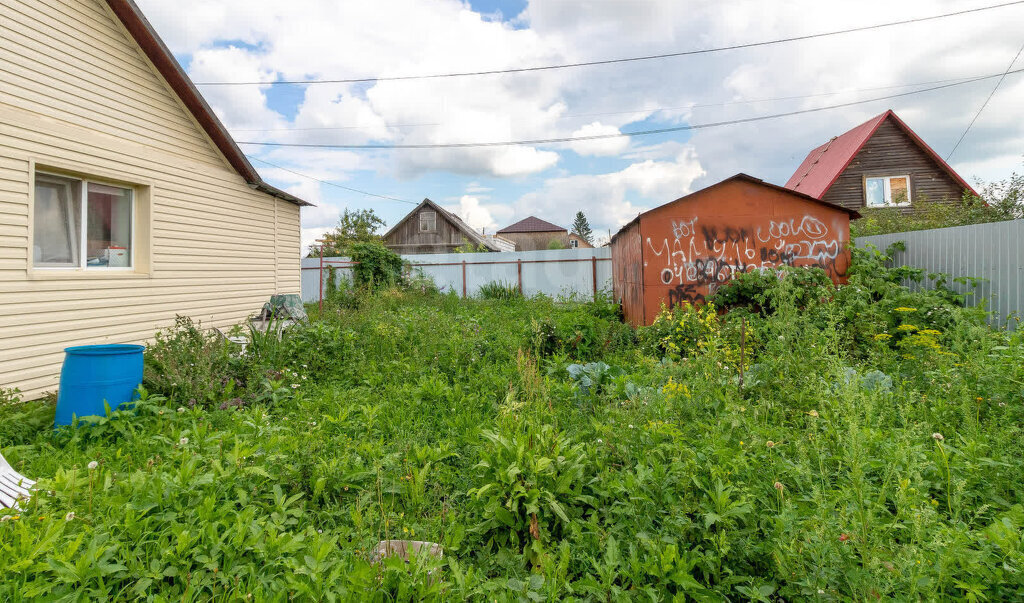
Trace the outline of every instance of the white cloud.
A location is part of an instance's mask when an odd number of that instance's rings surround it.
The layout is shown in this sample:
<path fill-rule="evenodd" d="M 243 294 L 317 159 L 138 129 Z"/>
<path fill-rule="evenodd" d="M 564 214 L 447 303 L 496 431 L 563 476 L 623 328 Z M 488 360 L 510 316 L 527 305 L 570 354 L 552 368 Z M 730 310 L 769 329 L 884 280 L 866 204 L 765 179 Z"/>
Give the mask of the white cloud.
<path fill-rule="evenodd" d="M 322 238 L 327 233 L 333 230 L 333 228 L 327 227 L 315 227 L 311 228 L 303 227 L 301 231 L 301 252 L 303 257 L 309 254 L 310 248 L 316 245 L 316 241 Z"/>
<path fill-rule="evenodd" d="M 458 205 L 448 205 L 444 207 L 457 215 L 472 228 L 478 231 L 484 230 L 490 234 L 500 228 L 511 215 L 512 211 L 509 206 L 502 204 L 484 204 L 478 196 L 464 195 L 458 199 Z"/>
<path fill-rule="evenodd" d="M 235 129 L 334 128 L 288 132 L 246 132 L 245 138 L 284 142 L 360 144 L 369 141 L 428 144 L 565 137 L 576 133 L 629 131 L 638 123 L 709 123 L 815 107 L 905 91 L 899 88 L 741 104 L 712 105 L 1003 72 L 1018 47 L 1017 30 L 1004 25 L 1024 18 L 1024 7 L 1015 6 L 963 16 L 753 49 L 625 64 L 492 76 L 309 86 L 304 88 L 206 87 L 201 89 L 224 121 Z M 305 0 L 300 4 L 270 0 L 138 0 L 147 15 L 175 52 L 190 55 L 189 73 L 197 80 L 365 77 L 495 69 L 664 53 L 795 36 L 972 8 L 968 0 L 839 3 L 745 0 L 594 2 L 587 0 L 532 0 L 513 24 L 476 14 L 461 0 L 349 2 Z M 950 149 L 996 81 L 989 81 L 835 110 L 648 139 L 614 139 L 567 145 L 352 152 L 278 149 L 261 156 L 324 180 L 346 180 L 360 169 L 404 181 L 442 171 L 472 178 L 504 178 L 520 187 L 545 179 L 513 205 L 519 218 L 527 206 L 551 212 L 549 219 L 568 222 L 577 205 L 594 211 L 610 227 L 640 208 L 673 199 L 695 185 L 706 185 L 741 171 L 775 182 L 784 182 L 809 150 L 891 106 L 942 156 Z M 952 160 L 964 177 L 1002 178 L 1021 166 L 1024 131 L 1018 108 L 1024 103 L 1024 75 L 1009 75 Z M 619 157 L 633 164 L 601 175 L 579 173 L 596 162 L 572 157 L 569 148 L 586 157 Z M 503 186 L 492 192 L 459 187 L 504 224 L 482 192 L 501 199 Z M 294 95 L 295 112 L 283 110 L 276 94 Z M 309 212 L 309 221 L 326 222 L 332 209 Z M 299 183 L 295 177 L 271 171 L 284 182 Z"/>
<path fill-rule="evenodd" d="M 247 86 L 217 86 L 204 89 L 204 97 L 228 128 L 279 128 L 286 126 L 286 120 L 282 115 L 268 108 L 265 87 Z M 197 81 L 263 81 L 273 77 L 273 71 L 262 64 L 261 60 L 248 51 L 237 47 L 203 49 L 196 52 L 190 65 L 191 77 Z"/>
<path fill-rule="evenodd" d="M 612 156 L 620 154 L 628 148 L 631 142 L 625 137 L 617 137 L 569 143 L 569 147 L 578 154 L 586 156 Z M 580 137 L 614 135 L 620 134 L 619 128 L 596 121 L 585 125 L 571 133 L 571 137 Z"/>
<path fill-rule="evenodd" d="M 692 148 L 686 148 L 670 161 L 645 160 L 631 165 L 620 171 L 602 174 L 583 174 L 547 179 L 539 190 L 522 196 L 515 204 L 517 218 L 534 215 L 555 223 L 566 225 L 570 224 L 576 212 L 582 210 L 596 232 L 615 231 L 642 211 L 678 198 L 692 192 L 693 183 L 705 173 Z"/>

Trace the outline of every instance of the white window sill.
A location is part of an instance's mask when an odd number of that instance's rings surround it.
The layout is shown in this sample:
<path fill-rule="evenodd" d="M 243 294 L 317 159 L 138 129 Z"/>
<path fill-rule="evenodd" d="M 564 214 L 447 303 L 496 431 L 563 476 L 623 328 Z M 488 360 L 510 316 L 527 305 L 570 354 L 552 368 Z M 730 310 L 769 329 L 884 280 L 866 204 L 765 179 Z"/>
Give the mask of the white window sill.
<path fill-rule="evenodd" d="M 912 205 L 909 201 L 905 203 L 893 204 L 894 203 L 878 204 L 871 204 L 864 206 L 868 209 L 879 209 L 890 208 L 909 207 Z"/>
<path fill-rule="evenodd" d="M 122 269 L 101 269 L 63 268 L 29 268 L 28 273 L 29 280 L 84 280 L 107 279 L 137 279 L 152 278 L 151 273 L 128 268 Z"/>

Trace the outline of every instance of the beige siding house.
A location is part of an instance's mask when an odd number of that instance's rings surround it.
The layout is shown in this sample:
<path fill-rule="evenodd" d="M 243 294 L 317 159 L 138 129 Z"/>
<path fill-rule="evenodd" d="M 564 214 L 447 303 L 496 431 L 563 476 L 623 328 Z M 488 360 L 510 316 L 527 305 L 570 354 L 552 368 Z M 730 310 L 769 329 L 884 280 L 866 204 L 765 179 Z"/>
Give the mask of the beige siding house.
<path fill-rule="evenodd" d="M 0 388 L 18 387 L 29 398 L 56 389 L 65 346 L 146 341 L 181 313 L 211 326 L 228 326 L 257 311 L 272 293 L 300 293 L 300 206 L 308 204 L 263 182 L 131 0 L 0 0 Z"/>

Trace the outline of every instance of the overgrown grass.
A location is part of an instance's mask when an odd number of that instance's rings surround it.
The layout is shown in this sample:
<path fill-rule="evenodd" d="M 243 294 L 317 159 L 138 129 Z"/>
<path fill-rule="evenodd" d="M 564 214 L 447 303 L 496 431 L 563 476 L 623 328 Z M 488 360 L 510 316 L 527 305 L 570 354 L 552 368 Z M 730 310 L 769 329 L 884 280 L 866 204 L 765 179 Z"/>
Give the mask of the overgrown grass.
<path fill-rule="evenodd" d="M 356 304 L 326 304 L 324 313 L 257 358 L 227 354 L 232 391 L 151 390 L 132 412 L 118 412 L 94 425 L 52 431 L 53 406 L 42 403 L 0 406 L 0 444 L 16 468 L 40 481 L 40 491 L 17 517 L 0 523 L 0 599 L 149 598 L 156 600 L 407 600 L 424 598 L 510 600 L 816 600 L 1014 598 L 1022 586 L 1024 346 L 1021 336 L 988 329 L 977 311 L 963 309 L 946 293 L 909 293 L 878 256 L 860 256 L 849 285 L 836 293 L 819 279 L 766 279 L 721 297 L 728 314 L 680 308 L 638 333 L 620 323 L 609 303 L 560 303 L 542 298 L 521 301 L 465 300 L 432 292 L 383 290 Z M 444 545 L 445 559 L 374 565 L 369 551 L 386 538 L 436 541 Z M 198 341 L 196 355 L 222 354 Z"/>

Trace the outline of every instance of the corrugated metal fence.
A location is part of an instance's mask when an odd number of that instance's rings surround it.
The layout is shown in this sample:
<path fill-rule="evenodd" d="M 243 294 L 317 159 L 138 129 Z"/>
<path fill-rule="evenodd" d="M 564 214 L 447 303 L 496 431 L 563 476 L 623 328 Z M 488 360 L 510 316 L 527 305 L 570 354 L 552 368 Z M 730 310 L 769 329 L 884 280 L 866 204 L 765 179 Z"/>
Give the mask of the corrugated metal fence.
<path fill-rule="evenodd" d="M 524 294 L 530 296 L 541 293 L 555 297 L 574 295 L 585 298 L 591 298 L 596 291 L 611 290 L 611 251 L 609 247 L 602 248 L 463 254 L 413 254 L 401 256 L 416 270 L 431 278 L 442 291 L 453 291 L 460 295 L 474 296 L 485 283 L 498 282 L 520 287 Z M 328 273 L 326 266 L 334 265 L 339 278 L 350 278 L 351 272 L 349 258 L 324 258 L 324 269 L 319 258 L 303 258 L 302 263 L 302 298 L 306 303 L 320 300 L 321 287 L 327 287 Z"/>
<path fill-rule="evenodd" d="M 1011 317 L 1024 317 L 1024 219 L 1003 222 L 861 237 L 855 241 L 860 248 L 870 244 L 883 251 L 895 241 L 905 241 L 906 251 L 895 253 L 895 264 L 921 268 L 929 272 L 949 274 L 953 277 L 973 277 L 983 279 L 968 299 L 972 305 L 986 300 L 988 309 L 994 312 L 993 322 L 1001 326 L 1008 323 L 1011 328 L 1016 326 L 1016 320 L 1006 320 Z M 972 288 L 957 284 L 952 286 L 960 291 L 968 291 Z"/>

